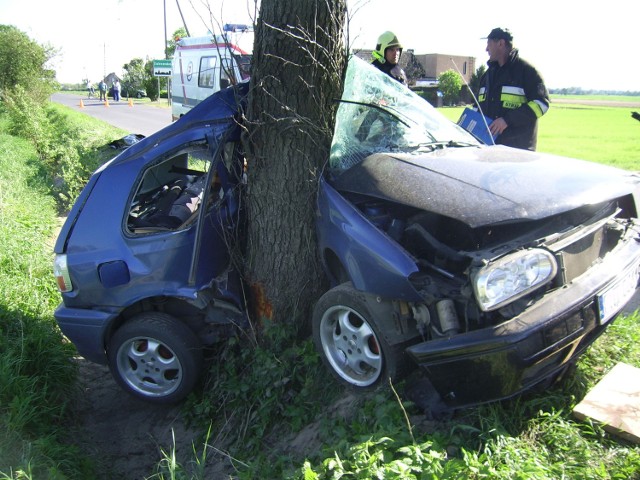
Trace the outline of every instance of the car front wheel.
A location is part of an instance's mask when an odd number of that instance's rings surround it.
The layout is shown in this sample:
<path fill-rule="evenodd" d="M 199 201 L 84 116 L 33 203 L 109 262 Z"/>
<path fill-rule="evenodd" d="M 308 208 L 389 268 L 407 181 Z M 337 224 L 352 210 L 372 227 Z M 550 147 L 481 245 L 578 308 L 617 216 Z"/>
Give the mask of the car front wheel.
<path fill-rule="evenodd" d="M 396 380 L 404 369 L 404 354 L 401 347 L 389 345 L 380 332 L 378 324 L 381 320 L 376 318 L 369 309 L 362 293 L 355 290 L 349 282 L 334 288 L 323 295 L 314 308 L 312 324 L 314 342 L 325 364 L 340 382 L 349 386 L 364 389 L 376 387 L 383 381 Z"/>
<path fill-rule="evenodd" d="M 117 330 L 109 343 L 108 353 L 110 369 L 116 381 L 124 390 L 141 399 L 158 404 L 167 404 L 179 402 L 192 391 L 201 373 L 203 360 L 202 346 L 194 333 L 184 324 L 172 316 L 157 312 L 146 312 L 137 316 Z"/>

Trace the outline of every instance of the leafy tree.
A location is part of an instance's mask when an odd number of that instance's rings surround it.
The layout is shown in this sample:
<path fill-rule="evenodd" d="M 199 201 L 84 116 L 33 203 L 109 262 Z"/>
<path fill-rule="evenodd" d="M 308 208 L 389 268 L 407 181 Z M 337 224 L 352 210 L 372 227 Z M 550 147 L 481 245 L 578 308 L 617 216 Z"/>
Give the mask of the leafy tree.
<path fill-rule="evenodd" d="M 441 74 L 438 78 L 439 90 L 442 91 L 444 98 L 444 103 L 448 105 L 452 104 L 458 101 L 462 85 L 462 79 L 459 73 L 452 69 L 449 69 Z"/>
<path fill-rule="evenodd" d="M 153 75 L 154 69 L 153 64 L 153 60 L 148 60 L 145 66 L 145 78 L 143 82 L 143 87 L 146 91 L 147 95 L 151 101 L 155 101 L 159 99 L 161 89 L 167 89 L 168 81 L 167 77 L 156 77 Z"/>
<path fill-rule="evenodd" d="M 47 68 L 47 64 L 58 52 L 50 46 L 43 46 L 32 40 L 23 32 L 11 25 L 0 25 L 0 99 L 12 90 L 19 86 L 26 92 L 43 102 L 53 90 L 55 76 L 55 72 Z"/>
<path fill-rule="evenodd" d="M 136 58 L 123 65 L 124 74 L 123 79 L 123 95 L 128 96 L 134 95 L 136 90 L 143 88 L 144 83 L 148 76 L 143 59 L 139 58 Z"/>
<path fill-rule="evenodd" d="M 416 58 L 413 51 L 408 51 L 403 54 L 408 56 L 408 60 L 405 68 L 404 69 L 407 76 L 408 81 L 409 85 L 415 85 L 416 81 L 417 80 L 426 76 L 426 73 L 422 65 Z"/>
<path fill-rule="evenodd" d="M 474 95 L 477 95 L 480 87 L 480 80 L 486 71 L 486 65 L 482 64 L 476 70 L 470 79 L 469 86 Z"/>
<path fill-rule="evenodd" d="M 172 58 L 175 52 L 176 48 L 176 44 L 179 39 L 183 38 L 188 36 L 186 29 L 184 27 L 180 27 L 173 33 L 172 37 L 167 40 L 167 57 Z"/>
<path fill-rule="evenodd" d="M 271 320 L 288 327 L 301 325 L 309 316 L 310 308 L 322 292 L 322 276 L 317 254 L 314 209 L 317 184 L 324 163 L 328 159 L 337 106 L 334 99 L 341 96 L 347 52 L 343 43 L 346 0 L 303 2 L 296 0 L 262 0 L 255 30 L 251 77 L 251 90 L 246 113 L 248 124 L 245 146 L 248 168 L 248 249 L 246 257 L 248 280 L 253 289 L 257 319 Z"/>

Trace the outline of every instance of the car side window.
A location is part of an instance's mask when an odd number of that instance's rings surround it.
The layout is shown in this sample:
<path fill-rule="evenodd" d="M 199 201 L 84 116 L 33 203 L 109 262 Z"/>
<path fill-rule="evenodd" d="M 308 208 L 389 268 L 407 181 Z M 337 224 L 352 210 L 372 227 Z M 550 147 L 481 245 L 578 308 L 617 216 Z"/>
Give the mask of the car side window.
<path fill-rule="evenodd" d="M 196 220 L 198 210 L 201 205 L 207 181 L 207 174 L 212 164 L 210 151 L 205 142 L 183 148 L 162 161 L 150 167 L 144 172 L 130 206 L 127 224 L 128 230 L 135 234 L 147 234 L 152 232 L 176 230 L 188 227 Z M 221 195 L 219 182 L 216 174 L 210 195 L 214 198 Z"/>
<path fill-rule="evenodd" d="M 213 56 L 206 57 L 202 57 L 200 60 L 200 68 L 198 78 L 198 86 L 208 88 L 214 88 L 215 84 L 214 79 L 215 70 L 217 61 L 217 57 Z"/>

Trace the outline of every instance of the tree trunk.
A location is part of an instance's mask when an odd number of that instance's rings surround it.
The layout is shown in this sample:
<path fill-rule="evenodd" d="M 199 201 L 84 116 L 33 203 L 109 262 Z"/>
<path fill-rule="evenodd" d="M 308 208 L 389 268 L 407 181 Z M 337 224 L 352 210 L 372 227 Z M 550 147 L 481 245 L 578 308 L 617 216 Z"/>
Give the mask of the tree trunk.
<path fill-rule="evenodd" d="M 246 115 L 248 127 L 245 143 L 248 171 L 248 220 L 247 273 L 253 292 L 253 306 L 259 320 L 272 320 L 300 326 L 308 316 L 310 308 L 322 291 L 322 274 L 319 266 L 316 242 L 314 210 L 318 180 L 322 167 L 328 159 L 337 105 L 334 100 L 340 98 L 346 58 L 343 35 L 346 6 L 345 0 L 262 0 L 255 35 L 250 96 Z"/>

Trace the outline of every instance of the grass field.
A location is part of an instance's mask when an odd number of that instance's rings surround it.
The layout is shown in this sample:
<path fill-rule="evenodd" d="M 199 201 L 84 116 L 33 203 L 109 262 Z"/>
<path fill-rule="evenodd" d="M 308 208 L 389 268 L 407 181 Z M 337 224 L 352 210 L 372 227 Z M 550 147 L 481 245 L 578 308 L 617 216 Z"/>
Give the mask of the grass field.
<path fill-rule="evenodd" d="M 545 116 L 539 120 L 538 151 L 593 161 L 629 170 L 640 170 L 640 123 L 631 117 L 631 109 L 623 107 L 588 106 L 579 104 L 553 104 Z M 457 121 L 463 111 L 463 107 L 438 109 L 449 119 Z"/>
<path fill-rule="evenodd" d="M 629 103 L 636 103 L 640 104 L 640 96 L 626 95 L 567 95 L 551 94 L 550 97 L 552 102 L 565 100 L 577 103 L 585 101 L 602 101 L 606 102 Z"/>

